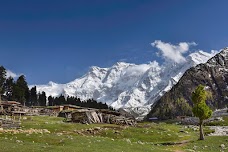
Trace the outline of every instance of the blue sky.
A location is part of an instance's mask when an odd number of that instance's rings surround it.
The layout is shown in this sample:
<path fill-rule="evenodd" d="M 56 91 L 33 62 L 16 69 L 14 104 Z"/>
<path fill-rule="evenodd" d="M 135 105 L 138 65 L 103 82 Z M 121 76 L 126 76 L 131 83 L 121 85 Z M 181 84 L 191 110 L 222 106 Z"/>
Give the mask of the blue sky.
<path fill-rule="evenodd" d="M 0 64 L 16 73 L 24 73 L 29 84 L 43 84 L 52 81 L 60 83 L 65 83 L 85 74 L 89 67 L 94 65 L 104 67 L 108 67 L 118 61 L 122 61 L 138 63 L 144 63 L 155 60 L 162 62 L 162 60 L 156 56 L 157 49 L 150 45 L 156 40 L 160 40 L 174 44 L 181 42 L 195 42 L 199 45 L 193 47 L 193 51 L 199 49 L 206 51 L 213 49 L 219 49 L 228 46 L 228 13 L 227 11 L 228 1 L 224 0 L 169 0 L 67 0 L 6 0 L 0 0 Z"/>

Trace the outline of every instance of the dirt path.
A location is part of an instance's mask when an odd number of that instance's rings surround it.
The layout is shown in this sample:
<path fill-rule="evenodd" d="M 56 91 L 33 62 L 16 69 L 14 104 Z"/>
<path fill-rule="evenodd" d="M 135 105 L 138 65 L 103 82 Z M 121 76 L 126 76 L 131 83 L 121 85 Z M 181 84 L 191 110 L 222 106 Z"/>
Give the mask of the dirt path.
<path fill-rule="evenodd" d="M 177 142 L 173 142 L 161 143 L 162 145 L 171 146 L 175 146 L 170 149 L 171 150 L 175 152 L 184 152 L 181 148 L 186 145 L 186 144 L 190 142 L 189 140 L 182 140 L 184 141 Z"/>
<path fill-rule="evenodd" d="M 177 149 L 180 147 L 180 148 L 184 146 L 191 141 L 188 140 L 184 140 L 180 142 L 175 144 L 175 145 L 179 147 L 175 147 L 178 148 L 173 151 L 175 152 L 185 152 L 181 149 Z"/>

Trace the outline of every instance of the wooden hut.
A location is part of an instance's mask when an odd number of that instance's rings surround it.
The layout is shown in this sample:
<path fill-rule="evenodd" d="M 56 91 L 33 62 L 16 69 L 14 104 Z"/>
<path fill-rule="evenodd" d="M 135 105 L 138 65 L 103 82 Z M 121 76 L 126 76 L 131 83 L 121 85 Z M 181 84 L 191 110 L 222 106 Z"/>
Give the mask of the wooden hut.
<path fill-rule="evenodd" d="M 0 113 L 3 114 L 11 114 L 13 110 L 14 111 L 22 111 L 22 107 L 21 103 L 14 101 L 1 101 L 0 104 Z"/>
<path fill-rule="evenodd" d="M 59 112 L 63 110 L 64 106 L 60 105 L 61 106 L 50 106 L 46 109 L 49 109 L 53 111 L 58 113 Z"/>

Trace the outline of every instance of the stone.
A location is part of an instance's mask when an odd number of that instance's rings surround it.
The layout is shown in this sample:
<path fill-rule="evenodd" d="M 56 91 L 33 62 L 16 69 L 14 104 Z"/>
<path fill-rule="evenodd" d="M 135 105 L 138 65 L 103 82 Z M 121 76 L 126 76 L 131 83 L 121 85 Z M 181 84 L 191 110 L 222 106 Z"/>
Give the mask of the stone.
<path fill-rule="evenodd" d="M 225 144 L 221 144 L 220 147 L 223 149 L 225 149 Z"/>
<path fill-rule="evenodd" d="M 94 130 L 101 130 L 101 127 L 95 127 Z"/>

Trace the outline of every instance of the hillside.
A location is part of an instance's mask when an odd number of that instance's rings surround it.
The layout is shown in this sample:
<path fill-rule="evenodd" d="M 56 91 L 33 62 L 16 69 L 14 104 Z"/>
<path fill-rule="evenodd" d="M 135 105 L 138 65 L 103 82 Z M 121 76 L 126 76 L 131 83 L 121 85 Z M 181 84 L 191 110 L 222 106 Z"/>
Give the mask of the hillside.
<path fill-rule="evenodd" d="M 226 48 L 209 60 L 204 64 L 200 64 L 187 70 L 183 76 L 179 81 L 170 91 L 166 93 L 152 106 L 152 111 L 148 114 L 147 118 L 156 116 L 162 119 L 172 118 L 179 115 L 191 115 L 191 112 L 187 109 L 188 105 L 192 106 L 191 95 L 192 91 L 200 84 L 205 85 L 208 90 L 212 92 L 213 99 L 207 101 L 207 104 L 213 109 L 223 108 L 228 106 L 228 67 L 228 48 Z"/>

